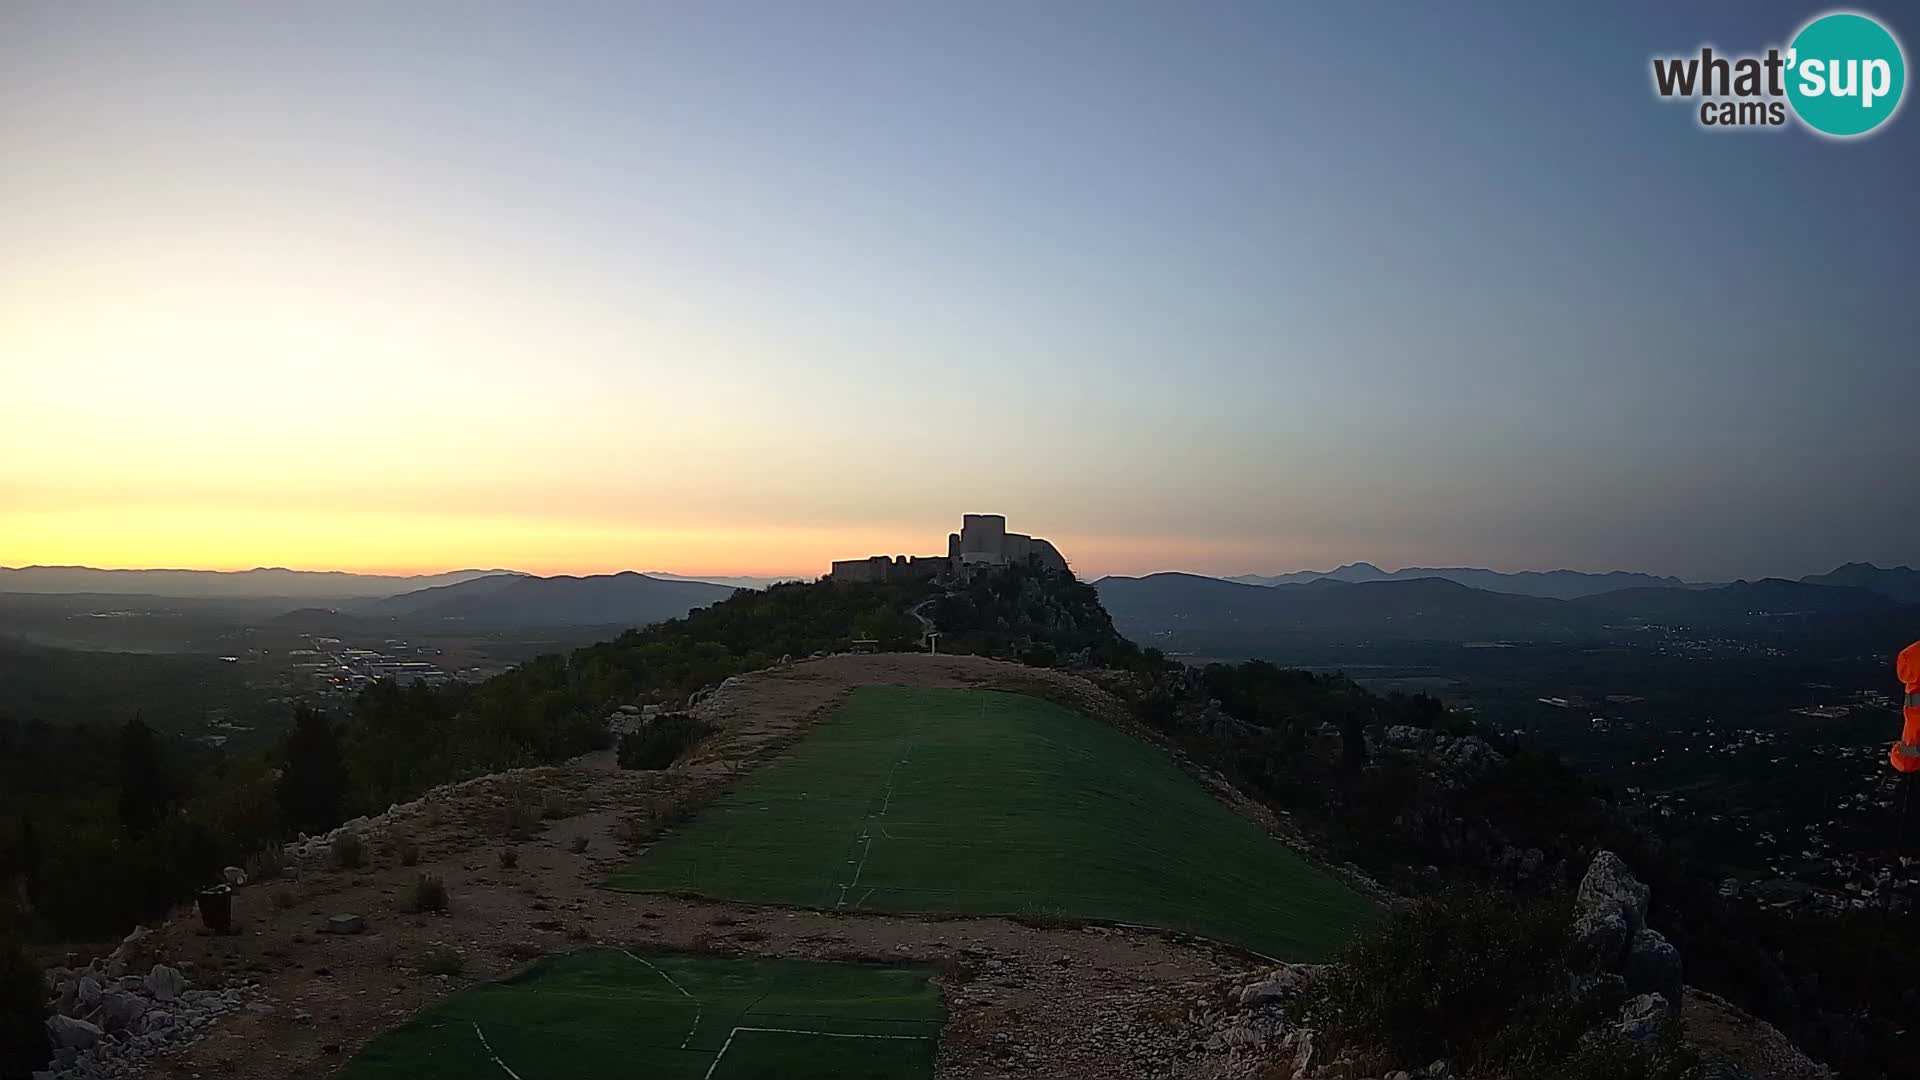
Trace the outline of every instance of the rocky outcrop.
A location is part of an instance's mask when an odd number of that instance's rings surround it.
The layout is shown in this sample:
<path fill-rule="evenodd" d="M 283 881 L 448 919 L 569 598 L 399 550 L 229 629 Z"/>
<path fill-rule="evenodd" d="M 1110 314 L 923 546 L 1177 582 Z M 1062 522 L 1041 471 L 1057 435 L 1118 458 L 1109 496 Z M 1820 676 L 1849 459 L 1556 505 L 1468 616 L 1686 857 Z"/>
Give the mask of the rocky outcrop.
<path fill-rule="evenodd" d="M 46 973 L 52 1014 L 45 1026 L 55 1057 L 45 1076 L 97 1080 L 145 1075 L 159 1053 L 191 1043 L 209 1032 L 219 1018 L 242 1009 L 266 1009 L 258 984 L 250 983 L 218 989 L 196 987 L 182 969 L 163 963 L 152 964 L 145 974 L 128 973 L 129 965 L 152 955 L 148 932 L 141 927 L 130 934 L 111 955 L 78 968 L 58 967 Z"/>
<path fill-rule="evenodd" d="M 1611 852 L 1603 850 L 1596 854 L 1578 888 L 1574 929 L 1576 965 L 1585 974 L 1593 975 L 1605 972 L 1619 973 L 1635 936 L 1644 930 L 1651 889 L 1635 877 L 1623 861 Z M 1678 1001 L 1677 993 L 1668 1000 Z"/>
<path fill-rule="evenodd" d="M 1633 936 L 1627 953 L 1623 973 L 1628 991 L 1633 994 L 1660 996 L 1674 1009 L 1678 1009 L 1683 987 L 1680 955 L 1678 950 L 1656 931 L 1644 928 Z"/>

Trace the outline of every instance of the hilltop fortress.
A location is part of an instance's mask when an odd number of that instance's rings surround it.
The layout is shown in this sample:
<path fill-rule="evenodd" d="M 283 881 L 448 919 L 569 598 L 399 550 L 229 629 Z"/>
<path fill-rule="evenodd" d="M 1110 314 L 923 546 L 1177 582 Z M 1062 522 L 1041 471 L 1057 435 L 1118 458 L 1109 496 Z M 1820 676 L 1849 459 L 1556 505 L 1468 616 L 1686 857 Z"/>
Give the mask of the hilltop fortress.
<path fill-rule="evenodd" d="M 829 577 L 839 582 L 877 582 L 917 580 L 968 567 L 981 566 L 1003 566 L 1031 561 L 1046 569 L 1067 571 L 1067 561 L 1048 540 L 1006 531 L 1006 517 L 996 514 L 965 514 L 961 532 L 949 534 L 946 556 L 875 555 L 864 559 L 834 560 Z"/>

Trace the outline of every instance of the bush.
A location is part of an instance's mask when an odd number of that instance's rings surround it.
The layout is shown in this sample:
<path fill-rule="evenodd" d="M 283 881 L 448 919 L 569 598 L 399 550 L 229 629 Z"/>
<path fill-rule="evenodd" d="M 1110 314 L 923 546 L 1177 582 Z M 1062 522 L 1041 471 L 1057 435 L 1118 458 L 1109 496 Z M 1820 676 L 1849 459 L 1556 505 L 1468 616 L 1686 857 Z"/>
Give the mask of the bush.
<path fill-rule="evenodd" d="M 549 791 L 544 796 L 542 806 L 542 817 L 549 820 L 563 819 L 574 816 L 578 811 L 569 798 L 562 792 Z"/>
<path fill-rule="evenodd" d="M 418 843 L 409 835 L 400 835 L 393 842 L 393 852 L 401 865 L 410 867 L 416 865 L 420 858 L 420 849 Z"/>
<path fill-rule="evenodd" d="M 538 810 L 528 803 L 516 798 L 509 801 L 502 810 L 502 834 L 511 840 L 522 841 L 528 839 L 539 829 L 541 821 Z"/>
<path fill-rule="evenodd" d="M 331 844 L 331 853 L 334 864 L 341 869 L 352 869 L 361 867 L 365 861 L 365 846 L 357 834 L 350 830 L 344 830 L 337 834 Z"/>
<path fill-rule="evenodd" d="M 577 836 L 569 843 L 569 849 L 572 853 L 579 854 L 585 853 L 589 845 L 589 839 L 585 836 Z"/>
<path fill-rule="evenodd" d="M 622 736 L 617 756 L 619 766 L 624 769 L 657 770 L 668 768 L 696 743 L 714 730 L 712 725 L 687 713 L 673 713 L 660 716 L 640 730 Z"/>
<path fill-rule="evenodd" d="M 460 954 L 449 948 L 440 947 L 428 950 L 419 957 L 416 966 L 420 973 L 430 975 L 458 975 L 464 969 L 464 961 Z"/>
<path fill-rule="evenodd" d="M 1386 923 L 1360 933 L 1329 968 L 1315 1003 L 1314 1026 L 1363 1045 L 1386 1050 L 1403 1062 L 1425 1062 L 1440 1057 L 1475 1056 L 1527 1003 L 1565 993 L 1565 960 L 1570 943 L 1570 910 L 1561 902 L 1520 907 L 1491 895 L 1455 892 L 1424 898 Z"/>
<path fill-rule="evenodd" d="M 408 911 L 415 913 L 444 912 L 448 906 L 448 897 L 444 881 L 436 876 L 421 874 L 410 889 L 406 905 Z"/>
<path fill-rule="evenodd" d="M 285 860 L 283 850 L 279 844 L 273 844 L 249 856 L 244 865 L 248 881 L 255 883 L 279 879 L 285 873 Z"/>
<path fill-rule="evenodd" d="M 514 869 L 518 863 L 517 849 L 509 847 L 501 850 L 498 854 L 498 863 L 501 869 Z"/>
<path fill-rule="evenodd" d="M 1405 1066 L 1444 1057 L 1488 1075 L 1551 1076 L 1561 1080 L 1679 1080 L 1696 1062 L 1680 1037 L 1679 1024 L 1668 1022 L 1660 1038 L 1643 1045 L 1630 1043 L 1606 1028 L 1621 1004 L 1618 988 L 1612 995 L 1597 989 L 1575 996 L 1566 964 L 1571 944 L 1571 906 L 1563 899 L 1525 905 L 1495 894 L 1453 892 L 1424 899 L 1384 924 L 1362 932 L 1324 972 L 1309 1007 L 1309 1022 L 1339 1043 L 1386 1052 Z"/>
<path fill-rule="evenodd" d="M 45 1013 L 43 977 L 18 943 L 0 941 L 0 1076 L 25 1076 L 44 1067 L 51 1056 L 44 1028 Z"/>

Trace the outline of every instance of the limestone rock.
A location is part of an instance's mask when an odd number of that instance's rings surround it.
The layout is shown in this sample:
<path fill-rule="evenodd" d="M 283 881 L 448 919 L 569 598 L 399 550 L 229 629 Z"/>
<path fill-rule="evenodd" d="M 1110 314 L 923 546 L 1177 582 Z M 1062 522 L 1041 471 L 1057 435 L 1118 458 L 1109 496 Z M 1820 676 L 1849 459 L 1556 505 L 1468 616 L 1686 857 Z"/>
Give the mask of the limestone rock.
<path fill-rule="evenodd" d="M 365 918 L 357 914 L 338 914 L 329 918 L 326 928 L 327 932 L 338 934 L 356 934 L 366 930 Z"/>
<path fill-rule="evenodd" d="M 133 1027 L 148 1010 L 147 1000 L 139 996 L 122 990 L 114 990 L 106 993 L 103 997 L 98 1016 L 98 1023 L 105 1031 L 116 1032 Z"/>
<path fill-rule="evenodd" d="M 103 992 L 103 985 L 92 973 L 80 977 L 75 984 L 75 1015 L 90 1012 L 99 1005 Z"/>
<path fill-rule="evenodd" d="M 1580 971 L 1591 974 L 1615 971 L 1621 966 L 1632 935 L 1626 914 L 1616 905 L 1596 910 L 1582 912 L 1577 916 L 1573 927 L 1574 943 L 1574 961 Z"/>
<path fill-rule="evenodd" d="M 1596 854 L 1580 884 L 1576 896 L 1576 907 L 1581 913 L 1617 908 L 1622 912 L 1631 933 L 1637 933 L 1644 925 L 1651 889 L 1634 876 L 1631 870 L 1617 855 L 1603 850 Z"/>
<path fill-rule="evenodd" d="M 1682 994 L 1682 966 L 1679 951 L 1660 934 L 1650 929 L 1643 929 L 1634 935 L 1629 948 L 1624 972 L 1629 992 L 1638 995 L 1659 995 L 1672 1007 L 1677 1007 Z"/>
<path fill-rule="evenodd" d="M 1242 987 L 1237 994 L 1240 1005 L 1255 1006 L 1283 999 L 1303 991 L 1312 984 L 1315 970 L 1305 965 L 1282 964 L 1261 980 Z"/>
<path fill-rule="evenodd" d="M 98 1043 L 104 1034 L 101 1028 L 87 1021 L 61 1015 L 56 1015 L 46 1020 L 46 1029 L 50 1043 L 57 1049 L 78 1051 L 87 1049 Z"/>
<path fill-rule="evenodd" d="M 1656 1036 L 1671 1007 L 1668 999 L 1658 993 L 1643 993 L 1629 1000 L 1622 1008 L 1615 1029 L 1624 1037 L 1633 1042 L 1643 1042 Z"/>
<path fill-rule="evenodd" d="M 178 999 L 187 986 L 185 976 L 176 968 L 162 964 L 156 964 L 145 979 L 145 985 L 150 994 L 159 1001 L 168 1002 Z"/>
<path fill-rule="evenodd" d="M 1594 858 L 1581 882 L 1576 895 L 1575 952 L 1577 961 L 1587 973 L 1620 970 L 1629 944 L 1644 927 L 1650 888 L 1635 877 L 1625 863 L 1610 851 L 1600 851 Z"/>

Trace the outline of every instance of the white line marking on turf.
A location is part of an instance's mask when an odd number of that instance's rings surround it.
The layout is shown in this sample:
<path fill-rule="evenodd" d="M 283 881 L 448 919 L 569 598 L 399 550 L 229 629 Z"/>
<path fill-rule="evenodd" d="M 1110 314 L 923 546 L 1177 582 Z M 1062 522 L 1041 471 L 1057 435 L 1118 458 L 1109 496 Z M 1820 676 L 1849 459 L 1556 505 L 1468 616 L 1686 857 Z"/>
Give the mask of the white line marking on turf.
<path fill-rule="evenodd" d="M 471 1023 L 472 1028 L 487 1053 L 495 1065 L 505 1072 L 512 1080 L 521 1080 L 517 1073 L 503 1062 L 493 1050 L 477 1023 Z"/>
<path fill-rule="evenodd" d="M 925 1035 L 902 1035 L 841 1033 L 813 1030 L 747 1026 L 737 1026 L 732 1029 L 704 1075 L 703 1080 L 710 1080 L 735 1037 L 742 1032 L 782 1033 L 835 1038 L 845 1038 L 918 1041 L 933 1038 Z"/>
<path fill-rule="evenodd" d="M 900 766 L 909 762 L 918 730 L 918 725 L 914 731 L 903 737 L 903 755 L 895 761 L 889 770 L 883 795 L 883 804 L 878 814 L 869 814 L 863 823 L 862 833 L 855 839 L 865 844 L 851 881 L 840 885 L 840 894 L 835 905 L 836 910 L 846 907 L 848 890 L 857 887 L 872 846 L 872 826 L 879 819 L 884 818 L 890 807 L 897 771 Z M 884 821 L 879 821 L 880 832 L 889 840 L 897 839 L 887 831 Z M 876 890 L 870 889 L 854 907 L 858 908 Z M 922 726 L 926 722 L 925 709 L 921 710 L 919 721 Z"/>
<path fill-rule="evenodd" d="M 696 1004 L 696 1015 L 679 1049 L 686 1049 L 697 1030 L 703 1014 L 703 1004 L 663 970 L 645 959 L 628 950 L 622 949 L 623 954 L 653 970 L 684 996 Z"/>

